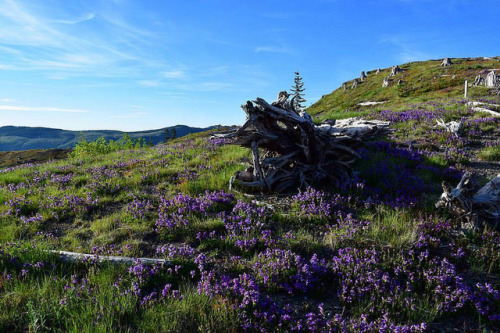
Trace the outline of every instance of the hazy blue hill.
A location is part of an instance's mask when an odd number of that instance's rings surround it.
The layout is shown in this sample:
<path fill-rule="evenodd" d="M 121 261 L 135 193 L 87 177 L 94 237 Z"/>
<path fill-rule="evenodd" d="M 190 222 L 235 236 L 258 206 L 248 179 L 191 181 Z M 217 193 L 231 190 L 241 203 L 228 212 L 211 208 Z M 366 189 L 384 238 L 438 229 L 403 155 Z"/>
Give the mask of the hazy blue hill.
<path fill-rule="evenodd" d="M 87 141 L 93 141 L 102 136 L 107 140 L 119 140 L 125 132 L 109 130 L 73 131 L 40 127 L 29 127 L 5 126 L 0 128 L 0 151 L 13 151 L 37 149 L 72 148 L 79 141 L 82 134 Z M 147 131 L 127 132 L 133 139 L 142 138 L 153 141 L 153 145 L 165 141 L 165 131 L 167 128 L 170 134 L 172 127 L 168 127 L 160 129 Z M 181 125 L 176 125 L 176 137 L 181 137 L 191 133 L 195 133 L 213 128 L 214 127 L 204 128 L 198 128 Z"/>

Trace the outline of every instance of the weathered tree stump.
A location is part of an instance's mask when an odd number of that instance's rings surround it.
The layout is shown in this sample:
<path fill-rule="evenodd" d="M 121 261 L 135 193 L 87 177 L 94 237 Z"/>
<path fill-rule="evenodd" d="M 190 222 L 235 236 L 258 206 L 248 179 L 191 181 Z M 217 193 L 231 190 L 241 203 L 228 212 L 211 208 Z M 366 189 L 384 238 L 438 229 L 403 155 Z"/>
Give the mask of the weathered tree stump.
<path fill-rule="evenodd" d="M 495 71 L 492 70 L 492 71 L 488 73 L 484 82 L 486 87 L 489 88 L 494 88 L 496 87 L 498 82 L 500 79 L 498 75 L 496 75 Z"/>
<path fill-rule="evenodd" d="M 391 84 L 389 83 L 393 80 L 391 80 L 387 77 L 385 78 L 384 78 L 383 82 L 382 87 L 387 87 Z"/>
<path fill-rule="evenodd" d="M 478 86 L 482 84 L 484 84 L 484 79 L 480 76 L 482 75 L 477 75 L 475 78 L 474 83 L 473 81 L 473 86 Z"/>
<path fill-rule="evenodd" d="M 444 58 L 440 66 L 442 67 L 451 66 L 453 64 L 450 58 Z"/>
<path fill-rule="evenodd" d="M 339 185 L 351 176 L 351 166 L 358 156 L 355 149 L 361 145 L 363 140 L 382 134 L 388 130 L 389 122 L 379 121 L 366 121 L 358 119 L 353 119 L 333 121 L 316 126 L 306 112 L 299 113 L 293 108 L 293 104 L 282 98 L 282 92 L 279 99 L 271 104 L 260 98 L 253 101 L 248 101 L 242 108 L 248 116 L 245 122 L 239 129 L 227 132 L 214 134 L 215 137 L 235 139 L 232 143 L 251 149 L 253 157 L 249 167 L 244 171 L 238 171 L 230 180 L 230 189 L 241 189 L 245 191 L 253 191 L 283 193 L 303 188 L 317 182 L 328 182 Z"/>
<path fill-rule="evenodd" d="M 359 83 L 359 78 L 358 80 L 357 78 L 353 80 L 353 85 L 352 83 L 351 89 L 355 89 L 357 87 Z"/>
<path fill-rule="evenodd" d="M 360 75 L 360 81 L 363 82 L 364 82 L 367 77 L 364 71 L 362 71 Z"/>
<path fill-rule="evenodd" d="M 396 64 L 393 68 L 392 66 L 391 72 L 389 76 L 395 76 L 400 72 L 402 72 L 401 68 L 397 65 Z"/>
<path fill-rule="evenodd" d="M 500 174 L 493 179 L 480 189 L 472 182 L 470 173 L 465 173 L 456 188 L 451 188 L 451 186 L 445 182 L 442 183 L 443 191 L 440 199 L 436 204 L 436 208 L 446 208 L 462 222 L 462 228 L 465 229 L 479 228 L 483 222 L 498 228 L 500 220 Z"/>

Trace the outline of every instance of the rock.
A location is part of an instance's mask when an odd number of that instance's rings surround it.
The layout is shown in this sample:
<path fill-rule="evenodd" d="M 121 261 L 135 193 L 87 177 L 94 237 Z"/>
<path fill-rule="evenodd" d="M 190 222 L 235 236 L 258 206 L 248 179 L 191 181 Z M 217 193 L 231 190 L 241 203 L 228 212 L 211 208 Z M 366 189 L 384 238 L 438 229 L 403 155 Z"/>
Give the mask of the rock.
<path fill-rule="evenodd" d="M 366 78 L 367 77 L 364 71 L 362 71 L 360 77 L 360 81 L 363 82 L 364 82 L 364 81 Z"/>
<path fill-rule="evenodd" d="M 440 66 L 442 67 L 451 66 L 453 64 L 450 58 L 444 58 Z"/>
<path fill-rule="evenodd" d="M 379 67 L 378 69 L 377 69 L 375 74 L 379 74 L 381 70 L 380 69 Z"/>
<path fill-rule="evenodd" d="M 344 82 L 342 85 L 343 92 L 344 91 L 348 90 L 347 89 L 347 82 Z"/>
<path fill-rule="evenodd" d="M 397 83 L 399 85 L 403 84 L 405 82 L 401 79 L 399 79 Z"/>

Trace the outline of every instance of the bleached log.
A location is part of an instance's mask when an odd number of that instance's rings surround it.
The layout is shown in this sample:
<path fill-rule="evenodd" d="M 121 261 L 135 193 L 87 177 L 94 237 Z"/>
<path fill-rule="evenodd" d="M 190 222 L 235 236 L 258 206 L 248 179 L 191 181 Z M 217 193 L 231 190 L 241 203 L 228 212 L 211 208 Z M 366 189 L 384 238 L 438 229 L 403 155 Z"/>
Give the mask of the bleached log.
<path fill-rule="evenodd" d="M 473 107 L 472 110 L 476 112 L 483 112 L 488 113 L 496 117 L 500 117 L 500 113 L 495 111 L 484 108 L 478 107 Z"/>
<path fill-rule="evenodd" d="M 112 264 L 117 264 L 134 265 L 138 262 L 145 264 L 151 264 L 170 265 L 171 263 L 170 261 L 165 259 L 145 258 L 135 258 L 120 256 L 104 256 L 92 254 L 86 254 L 74 252 L 50 250 L 47 252 L 59 255 L 60 259 L 67 262 L 79 262 L 89 260 L 95 260 L 99 262 L 108 262 Z"/>

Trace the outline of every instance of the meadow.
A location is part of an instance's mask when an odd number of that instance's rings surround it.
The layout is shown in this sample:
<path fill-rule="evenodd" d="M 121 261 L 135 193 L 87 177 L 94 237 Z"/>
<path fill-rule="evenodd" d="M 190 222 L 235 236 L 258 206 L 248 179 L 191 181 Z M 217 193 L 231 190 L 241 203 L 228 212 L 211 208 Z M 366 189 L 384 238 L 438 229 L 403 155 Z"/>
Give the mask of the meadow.
<path fill-rule="evenodd" d="M 92 145 L 81 143 L 67 160 L 17 166 L 0 170 L 0 331 L 31 332 L 176 332 L 180 331 L 247 332 L 417 332 L 462 329 L 466 331 L 494 331 L 500 329 L 500 232 L 487 225 L 478 230 L 460 230 L 460 222 L 444 211 L 434 209 L 444 179 L 455 186 L 466 170 L 477 171 L 477 181 L 483 184 L 497 171 L 476 165 L 499 165 L 500 119 L 472 111 L 463 100 L 442 100 L 410 104 L 398 109 L 366 112 L 364 117 L 391 121 L 391 134 L 360 146 L 354 176 L 337 189 L 322 183 L 285 196 L 261 195 L 249 196 L 227 190 L 230 177 L 249 163 L 252 153 L 225 140 L 211 138 L 211 132 L 199 133 L 151 147 L 133 143 L 117 147 L 103 140 Z M 168 265 L 146 265 L 138 260 L 131 266 L 98 261 L 106 255 L 168 259 Z M 437 119 L 465 121 L 463 133 L 459 138 L 434 125 Z M 89 260 L 65 262 L 50 249 L 93 254 Z"/>

